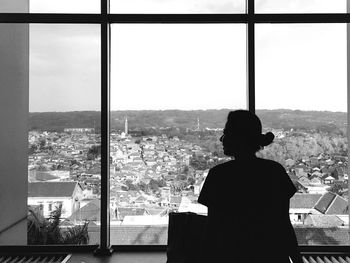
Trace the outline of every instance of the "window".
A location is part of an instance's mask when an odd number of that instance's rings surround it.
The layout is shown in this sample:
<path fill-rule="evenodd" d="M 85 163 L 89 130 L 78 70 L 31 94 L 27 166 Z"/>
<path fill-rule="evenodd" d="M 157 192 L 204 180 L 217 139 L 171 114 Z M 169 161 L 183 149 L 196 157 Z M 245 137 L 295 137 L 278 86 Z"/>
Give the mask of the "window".
<path fill-rule="evenodd" d="M 320 230 L 330 235 L 329 224 L 344 231 L 344 240 L 348 240 L 348 199 L 346 190 L 348 181 L 347 118 L 347 66 L 346 53 L 349 16 L 345 14 L 345 1 L 320 1 L 313 5 L 302 1 L 290 1 L 286 4 L 280 1 L 163 1 L 149 0 L 146 5 L 137 0 L 130 1 L 112 0 L 59 2 L 60 6 L 56 5 L 45 6 L 45 1 L 31 0 L 29 9 L 28 1 L 6 1 L 0 3 L 0 50 L 2 59 L 0 63 L 0 79 L 3 86 L 0 98 L 0 121 L 7 124 L 0 130 L 4 150 L 0 155 L 0 167 L 6 183 L 0 185 L 0 190 L 4 195 L 0 202 L 8 216 L 0 221 L 0 245 L 27 245 L 27 223 L 28 207 L 45 217 L 46 209 L 52 211 L 56 206 L 44 207 L 49 203 L 62 203 L 65 218 L 72 219 L 61 228 L 83 225 L 85 218 L 93 222 L 88 228 L 91 244 L 99 244 L 101 250 L 107 250 L 110 245 L 165 245 L 167 231 L 166 216 L 168 212 L 199 209 L 194 203 L 207 169 L 218 161 L 224 161 L 218 140 L 228 109 L 247 108 L 258 113 L 267 129 L 274 129 L 277 143 L 261 152 L 264 156 L 281 161 L 295 179 L 300 192 L 298 198 L 309 189 L 306 184 L 322 185 L 324 194 L 314 193 L 307 209 L 300 207 L 291 215 L 301 229 L 304 222 L 321 222 Z M 29 201 L 28 189 L 51 180 L 52 192 L 62 189 L 53 196 Z M 305 242 L 300 245 L 350 245 L 339 241 L 320 238 L 317 243 Z M 339 214 L 332 208 L 337 218 L 328 216 L 331 203 L 336 203 L 344 213 Z M 307 236 L 317 236 L 318 232 L 314 228 L 303 233 Z M 303 144 L 309 146 L 304 152 L 291 151 Z M 305 132 L 303 121 L 311 119 L 311 128 Z M 150 241 L 147 236 L 162 237 L 157 241 Z M 38 187 L 37 191 L 48 191 L 49 187 Z M 69 174 L 65 176 L 63 167 L 69 167 Z M 271 156 L 276 148 L 279 156 Z M 310 215 L 311 208 L 318 212 Z M 293 200 L 298 205 L 303 200 Z M 108 14 L 109 1 L 112 9 Z"/>
<path fill-rule="evenodd" d="M 265 131 L 270 130 L 276 135 L 275 142 L 260 152 L 263 157 L 273 159 L 283 164 L 299 191 L 290 201 L 290 217 L 298 237 L 300 245 L 348 245 L 348 210 L 348 183 L 344 176 L 347 172 L 348 153 L 347 130 L 347 93 L 346 24 L 280 24 L 276 25 L 258 24 L 256 28 L 256 103 L 257 113 L 263 121 Z M 292 220 L 297 214 L 297 221 Z M 329 231 L 332 226 L 334 231 Z"/>
<path fill-rule="evenodd" d="M 58 210 L 63 233 L 66 227 L 79 226 L 87 224 L 86 228 L 97 235 L 89 240 L 90 244 L 95 244 L 99 242 L 98 236 L 99 228 L 96 223 L 99 219 L 100 210 L 101 158 L 100 78 L 100 29 L 98 25 L 84 24 L 30 24 L 29 29 L 30 34 L 29 43 L 29 91 L 28 172 L 28 204 L 33 214 L 37 211 L 33 209 L 39 200 L 49 200 L 47 210 L 44 209 L 43 218 L 31 217 L 27 220 L 32 220 L 36 218 L 41 222 L 48 221 Z M 34 231 L 28 230 L 28 244 L 40 244 L 40 240 L 34 241 L 31 235 Z"/>
<path fill-rule="evenodd" d="M 206 208 L 196 202 L 199 191 L 195 192 L 194 188 L 200 187 L 211 167 L 228 159 L 223 154 L 219 140 L 228 110 L 246 108 L 246 26 L 242 24 L 164 25 L 153 25 L 113 24 L 111 30 L 111 134 L 110 138 L 111 172 L 110 176 L 111 220 L 110 234 L 111 244 L 124 245 L 166 245 L 166 233 L 169 212 L 180 212 L 189 211 L 206 214 Z M 123 229 L 131 229 L 125 235 Z"/>

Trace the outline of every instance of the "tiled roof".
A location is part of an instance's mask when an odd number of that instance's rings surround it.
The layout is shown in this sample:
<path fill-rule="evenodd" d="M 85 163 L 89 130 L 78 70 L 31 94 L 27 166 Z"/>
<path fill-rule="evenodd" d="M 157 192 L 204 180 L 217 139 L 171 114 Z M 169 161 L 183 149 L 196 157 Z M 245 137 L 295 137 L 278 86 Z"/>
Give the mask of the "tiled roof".
<path fill-rule="evenodd" d="M 294 173 L 290 173 L 288 174 L 291 180 L 297 181 L 299 179 Z"/>
<path fill-rule="evenodd" d="M 83 172 L 86 174 L 101 174 L 101 168 L 99 167 L 92 167 L 94 168 L 90 168 L 90 169 Z"/>
<path fill-rule="evenodd" d="M 158 208 L 146 208 L 147 213 L 151 215 L 160 215 L 166 213 L 167 209 L 168 208 L 160 207 Z"/>
<path fill-rule="evenodd" d="M 299 245 L 349 245 L 349 238 L 348 227 L 331 227 L 327 228 L 313 227 L 295 227 L 294 229 L 296 234 Z"/>
<path fill-rule="evenodd" d="M 173 203 L 180 204 L 182 199 L 182 196 L 177 196 L 171 195 L 170 198 L 170 203 Z"/>
<path fill-rule="evenodd" d="M 116 211 L 116 215 L 118 219 L 119 220 L 123 220 L 125 216 L 140 216 L 145 214 L 146 213 L 146 209 L 145 208 L 135 207 L 117 207 Z"/>
<path fill-rule="evenodd" d="M 59 177 L 53 175 L 47 172 L 37 171 L 36 170 L 35 179 L 38 181 L 46 181 L 48 180 L 59 179 Z"/>
<path fill-rule="evenodd" d="M 136 225 L 130 226 L 121 225 L 117 226 L 110 226 L 110 243 L 114 245 L 167 245 L 168 227 L 164 225 L 158 226 L 140 226 Z M 99 227 L 90 227 L 90 225 L 88 229 L 89 233 L 89 244 L 93 245 L 99 243 L 100 233 Z"/>
<path fill-rule="evenodd" d="M 338 215 L 343 214 L 347 214 L 348 212 L 348 202 L 347 200 L 343 198 L 338 195 L 337 195 L 333 201 L 328 208 L 326 212 L 326 214 L 330 215 L 334 215 L 336 214 Z"/>
<path fill-rule="evenodd" d="M 309 214 L 305 220 L 304 224 L 319 227 L 338 227 L 344 225 L 344 222 L 338 217 L 334 215 L 312 214 L 310 216 Z"/>
<path fill-rule="evenodd" d="M 116 244 L 121 245 L 125 244 L 138 245 L 163 245 L 167 244 L 167 235 L 168 227 L 166 226 L 123 226 L 121 227 L 111 227 L 110 232 L 111 244 Z"/>
<path fill-rule="evenodd" d="M 83 221 L 85 220 L 98 221 L 100 220 L 100 200 L 96 199 L 94 199 L 84 206 L 78 210 L 73 213 L 68 219 L 68 220 L 72 221 L 76 220 Z"/>
<path fill-rule="evenodd" d="M 322 196 L 314 208 L 318 211 L 324 214 L 325 214 L 333 200 L 336 196 L 336 194 L 328 192 Z"/>
<path fill-rule="evenodd" d="M 321 194 L 306 194 L 296 193 L 290 200 L 290 208 L 313 208 L 317 202 L 322 196 Z"/>
<path fill-rule="evenodd" d="M 166 225 L 156 226 L 126 226 L 121 225 L 119 226 L 110 226 L 110 241 L 112 245 L 166 245 L 168 236 L 168 228 Z M 300 226 L 302 227 L 294 227 L 299 245 L 349 245 L 349 239 L 348 228 L 344 227 L 337 227 L 325 228 Z M 90 239 L 89 244 L 98 244 L 100 236 L 99 227 L 89 227 L 89 235 Z"/>
<path fill-rule="evenodd" d="M 30 182 L 32 183 L 28 183 L 28 197 L 72 197 L 75 187 L 79 184 L 76 182 Z"/>

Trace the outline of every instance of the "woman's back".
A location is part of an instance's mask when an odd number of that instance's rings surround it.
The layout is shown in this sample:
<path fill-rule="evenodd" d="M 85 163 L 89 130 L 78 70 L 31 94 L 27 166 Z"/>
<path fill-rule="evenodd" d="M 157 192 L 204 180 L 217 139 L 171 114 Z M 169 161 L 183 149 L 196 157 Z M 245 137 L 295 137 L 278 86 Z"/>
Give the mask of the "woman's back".
<path fill-rule="evenodd" d="M 254 113 L 244 110 L 238 110 L 229 112 L 221 140 L 224 154 L 236 159 L 216 166 L 210 170 L 200 194 L 198 202 L 208 206 L 208 222 L 205 241 L 203 245 L 202 262 L 241 262 L 250 263 L 263 261 L 280 263 L 289 262 L 288 255 L 296 262 L 301 263 L 302 261 L 298 248 L 296 237 L 289 218 L 289 200 L 296 190 L 285 170 L 279 163 L 269 160 L 261 159 L 256 157 L 256 152 L 273 142 L 274 136 L 271 132 L 262 135 L 262 125 L 260 120 Z"/>
<path fill-rule="evenodd" d="M 212 168 L 209 173 L 200 195 L 198 202 L 208 206 L 208 224 L 205 245 L 210 253 L 206 256 L 217 258 L 218 254 L 222 258 L 234 256 L 237 260 L 231 262 L 240 262 L 239 258 L 245 262 L 253 262 L 252 257 L 260 257 L 269 251 L 271 256 L 275 252 L 275 258 L 281 262 L 281 257 L 276 255 L 276 252 L 280 253 L 283 259 L 288 259 L 287 252 L 280 249 L 276 250 L 276 246 L 287 248 L 290 227 L 289 214 L 289 198 L 297 191 L 282 166 L 276 162 L 255 157 L 246 160 L 230 161 Z"/>

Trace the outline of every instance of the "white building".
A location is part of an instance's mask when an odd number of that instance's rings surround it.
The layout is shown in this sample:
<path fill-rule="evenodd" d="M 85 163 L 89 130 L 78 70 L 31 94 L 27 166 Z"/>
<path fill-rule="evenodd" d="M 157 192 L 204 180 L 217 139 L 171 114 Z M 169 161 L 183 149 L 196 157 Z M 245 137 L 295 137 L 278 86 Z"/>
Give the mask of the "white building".
<path fill-rule="evenodd" d="M 79 183 L 75 182 L 32 182 L 28 184 L 28 205 L 37 205 L 42 206 L 43 213 L 44 217 L 49 217 L 51 212 L 56 209 L 59 205 L 62 205 L 62 211 L 61 218 L 67 218 L 74 212 L 80 208 L 80 201 L 83 197 L 83 190 Z"/>

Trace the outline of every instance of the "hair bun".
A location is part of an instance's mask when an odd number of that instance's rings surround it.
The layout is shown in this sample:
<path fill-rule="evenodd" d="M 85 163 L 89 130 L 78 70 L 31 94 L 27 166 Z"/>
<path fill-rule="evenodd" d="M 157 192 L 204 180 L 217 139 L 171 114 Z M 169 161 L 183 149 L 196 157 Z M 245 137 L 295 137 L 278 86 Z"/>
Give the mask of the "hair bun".
<path fill-rule="evenodd" d="M 262 134 L 261 139 L 261 146 L 263 146 L 263 147 L 268 145 L 272 143 L 275 137 L 273 133 L 271 132 L 267 132 L 266 134 Z"/>

